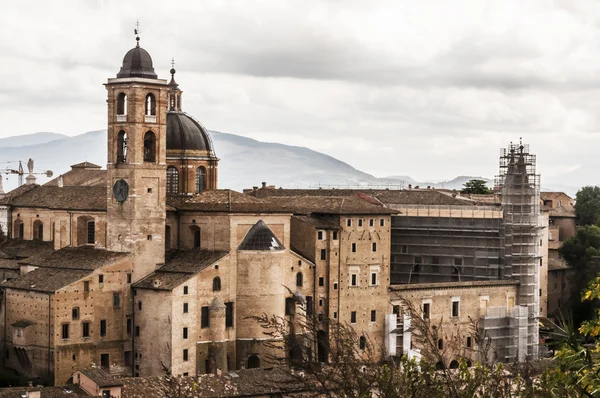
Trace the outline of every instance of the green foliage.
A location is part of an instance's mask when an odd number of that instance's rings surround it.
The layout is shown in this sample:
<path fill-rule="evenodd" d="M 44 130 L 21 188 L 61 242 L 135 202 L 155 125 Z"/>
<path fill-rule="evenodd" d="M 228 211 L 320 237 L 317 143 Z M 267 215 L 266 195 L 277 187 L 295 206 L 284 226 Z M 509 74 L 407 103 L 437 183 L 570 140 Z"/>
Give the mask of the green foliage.
<path fill-rule="evenodd" d="M 468 194 L 490 194 L 491 190 L 486 186 L 486 182 L 483 180 L 477 179 L 473 179 L 463 184 L 464 188 L 461 191 L 461 193 Z"/>
<path fill-rule="evenodd" d="M 586 268 L 594 257 L 600 256 L 600 227 L 593 225 L 588 225 L 586 226 L 582 226 L 577 229 L 576 235 L 565 241 L 559 251 L 561 255 L 567 262 L 570 266 L 580 271 Z"/>
<path fill-rule="evenodd" d="M 600 188 L 597 186 L 587 186 L 582 188 L 577 192 L 575 208 L 580 225 L 596 225 L 600 224 Z"/>

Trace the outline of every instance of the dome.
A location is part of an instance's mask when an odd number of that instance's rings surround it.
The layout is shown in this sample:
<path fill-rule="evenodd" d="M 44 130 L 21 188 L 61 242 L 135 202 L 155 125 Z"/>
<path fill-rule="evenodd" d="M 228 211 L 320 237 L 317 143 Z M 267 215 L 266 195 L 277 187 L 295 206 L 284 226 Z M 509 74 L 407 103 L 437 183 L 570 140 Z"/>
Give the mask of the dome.
<path fill-rule="evenodd" d="M 152 60 L 150 54 L 138 45 L 136 47 L 128 51 L 124 57 L 122 66 L 116 78 L 138 77 L 141 78 L 157 79 L 157 75 L 154 70 Z"/>
<path fill-rule="evenodd" d="M 211 140 L 207 132 L 202 125 L 189 115 L 183 112 L 167 112 L 167 141 L 166 143 L 167 151 L 206 151 L 208 155 L 213 155 L 213 149 Z"/>

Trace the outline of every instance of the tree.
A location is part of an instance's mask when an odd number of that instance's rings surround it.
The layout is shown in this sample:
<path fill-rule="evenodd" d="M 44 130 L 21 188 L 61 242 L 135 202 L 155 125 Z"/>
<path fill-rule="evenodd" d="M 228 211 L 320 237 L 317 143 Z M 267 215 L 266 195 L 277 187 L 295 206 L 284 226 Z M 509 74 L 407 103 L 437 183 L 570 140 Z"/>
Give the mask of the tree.
<path fill-rule="evenodd" d="M 461 191 L 461 193 L 468 194 L 490 194 L 491 190 L 486 186 L 486 181 L 479 179 L 472 179 L 463 184 L 464 188 Z"/>
<path fill-rule="evenodd" d="M 595 277 L 600 269 L 600 265 L 597 259 L 600 255 L 600 227 L 593 225 L 587 225 L 578 227 L 575 235 L 565 241 L 559 251 L 560 254 L 565 260 L 574 270 L 572 294 L 570 303 L 575 323 L 578 326 L 583 320 L 592 318 L 594 312 L 593 303 L 589 301 L 580 301 L 581 293 L 586 287 L 589 281 Z"/>
<path fill-rule="evenodd" d="M 580 225 L 596 225 L 600 223 L 600 188 L 597 186 L 586 186 L 577 191 L 576 198 L 575 209 Z"/>

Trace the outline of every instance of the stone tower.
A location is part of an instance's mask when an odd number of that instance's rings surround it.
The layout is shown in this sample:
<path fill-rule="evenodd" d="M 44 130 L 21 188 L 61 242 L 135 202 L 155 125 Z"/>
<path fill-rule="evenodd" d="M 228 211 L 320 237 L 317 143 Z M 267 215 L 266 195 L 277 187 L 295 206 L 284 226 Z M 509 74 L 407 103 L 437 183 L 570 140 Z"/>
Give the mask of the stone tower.
<path fill-rule="evenodd" d="M 107 90 L 108 122 L 107 237 L 107 249 L 115 251 L 130 252 L 134 254 L 133 281 L 137 280 L 155 270 L 159 264 L 164 263 L 166 203 L 166 159 L 167 101 L 168 85 L 166 80 L 158 79 L 153 67 L 149 53 L 139 46 L 139 36 L 136 46 L 125 55 L 121 69 L 115 78 L 109 78 L 105 85 Z"/>

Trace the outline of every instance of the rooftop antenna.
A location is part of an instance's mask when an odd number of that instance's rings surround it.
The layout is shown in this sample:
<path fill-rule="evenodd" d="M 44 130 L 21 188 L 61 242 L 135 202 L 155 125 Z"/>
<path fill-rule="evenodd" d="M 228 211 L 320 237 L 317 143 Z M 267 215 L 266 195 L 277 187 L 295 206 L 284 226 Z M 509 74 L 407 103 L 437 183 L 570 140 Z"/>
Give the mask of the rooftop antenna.
<path fill-rule="evenodd" d="M 136 21 L 136 26 L 134 30 L 134 33 L 136 37 L 136 43 L 137 41 L 136 47 L 139 47 L 139 43 L 140 39 L 139 34 L 140 36 L 141 31 L 139 27 L 140 25 L 139 21 L 140 20 Z"/>

